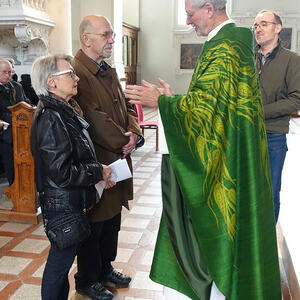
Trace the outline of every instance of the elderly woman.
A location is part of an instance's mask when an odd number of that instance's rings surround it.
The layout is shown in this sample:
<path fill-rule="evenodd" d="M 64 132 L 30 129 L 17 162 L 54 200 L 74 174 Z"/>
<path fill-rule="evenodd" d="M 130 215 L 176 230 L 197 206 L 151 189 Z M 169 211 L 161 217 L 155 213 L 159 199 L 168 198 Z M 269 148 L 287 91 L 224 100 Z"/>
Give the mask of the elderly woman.
<path fill-rule="evenodd" d="M 36 185 L 39 192 L 39 199 L 45 224 L 58 215 L 73 210 L 81 211 L 92 206 L 96 200 L 96 190 L 94 185 L 101 180 L 106 180 L 106 189 L 115 184 L 109 181 L 111 169 L 102 165 L 96 161 L 94 148 L 86 129 L 88 125 L 76 112 L 70 104 L 73 96 L 77 94 L 77 83 L 79 79 L 74 72 L 71 63 L 71 57 L 66 55 L 55 55 L 39 58 L 33 63 L 31 75 L 33 88 L 39 97 L 39 102 L 34 117 L 31 134 L 31 147 L 35 162 L 36 178 Z M 78 244 L 60 250 L 51 243 L 50 249 L 42 280 L 42 300 L 67 300 L 69 291 L 68 273 L 76 255 Z"/>

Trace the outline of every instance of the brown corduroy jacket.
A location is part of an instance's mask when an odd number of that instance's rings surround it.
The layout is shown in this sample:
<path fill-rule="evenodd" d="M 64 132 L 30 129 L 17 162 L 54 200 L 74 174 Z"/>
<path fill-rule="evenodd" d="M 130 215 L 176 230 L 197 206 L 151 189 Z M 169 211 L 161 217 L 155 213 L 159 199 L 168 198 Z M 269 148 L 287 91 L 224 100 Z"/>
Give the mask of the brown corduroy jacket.
<path fill-rule="evenodd" d="M 125 98 L 115 69 L 106 64 L 107 70 L 103 71 L 80 49 L 75 56 L 74 68 L 80 79 L 78 83 L 78 93 L 75 98 L 83 111 L 84 117 L 90 125 L 88 130 L 94 145 L 98 161 L 107 165 L 122 157 L 122 147 L 129 142 L 129 138 L 124 135 L 124 133 L 130 131 L 142 136 L 140 128 L 137 121 L 137 117 L 133 107 Z M 117 183 L 115 187 L 104 191 L 99 203 L 94 207 L 90 213 L 90 221 L 95 222 L 102 221 L 110 219 L 121 212 L 122 206 L 129 208 L 127 201 L 133 199 L 133 182 L 132 178 Z M 127 161 L 132 172 L 132 162 L 130 156 L 127 156 Z"/>

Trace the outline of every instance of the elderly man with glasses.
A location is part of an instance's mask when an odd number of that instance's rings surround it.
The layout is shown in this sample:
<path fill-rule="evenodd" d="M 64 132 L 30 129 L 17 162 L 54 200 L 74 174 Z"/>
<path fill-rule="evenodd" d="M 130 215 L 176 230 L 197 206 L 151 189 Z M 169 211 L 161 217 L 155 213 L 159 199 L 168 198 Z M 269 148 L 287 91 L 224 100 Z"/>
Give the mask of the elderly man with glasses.
<path fill-rule="evenodd" d="M 132 103 L 142 104 L 159 108 L 168 147 L 162 159 L 162 188 L 163 212 L 150 275 L 151 279 L 185 295 L 174 296 L 175 292 L 168 290 L 167 299 L 230 300 L 281 300 L 279 268 L 276 241 L 275 224 L 267 152 L 267 145 L 259 87 L 254 63 L 253 36 L 249 29 L 238 27 L 226 15 L 226 0 L 186 0 L 187 24 L 193 26 L 197 35 L 208 36 L 198 59 L 187 94 L 174 94 L 167 83 L 161 80 L 162 89 L 144 81 L 142 86 L 127 86 L 125 93 Z"/>
<path fill-rule="evenodd" d="M 279 217 L 280 203 L 281 177 L 287 149 L 286 134 L 289 130 L 289 122 L 291 114 L 300 109 L 300 56 L 294 52 L 284 48 L 279 38 L 279 35 L 282 29 L 282 22 L 279 16 L 275 13 L 265 10 L 259 12 L 255 19 L 253 27 L 256 41 L 257 41 L 256 52 L 256 65 L 258 71 L 264 111 L 271 171 L 271 175 L 275 216 L 276 223 Z"/>
<path fill-rule="evenodd" d="M 81 49 L 76 53 L 74 68 L 80 78 L 76 99 L 81 107 L 85 117 L 90 124 L 89 131 L 95 147 L 97 157 L 103 164 L 109 164 L 120 158 L 126 159 L 132 171 L 132 165 L 130 153 L 143 144 L 144 140 L 137 121 L 137 117 L 132 105 L 126 101 L 115 69 L 104 61 L 111 56 L 115 35 L 110 22 L 106 17 L 97 15 L 88 15 L 82 21 L 79 29 L 80 33 Z M 133 183 L 132 178 L 117 183 L 112 189 L 104 191 L 100 201 L 90 212 L 90 217 L 92 234 L 88 240 L 83 243 L 79 249 L 77 261 L 78 265 L 78 271 L 75 277 L 76 291 L 93 299 L 99 299 L 103 300 L 112 299 L 114 295 L 106 287 L 112 288 L 127 287 L 132 278 L 115 270 L 111 263 L 115 260 L 117 252 L 118 234 L 120 227 L 122 206 L 129 208 L 128 201 L 133 199 Z"/>
<path fill-rule="evenodd" d="M 24 101 L 30 103 L 29 99 L 27 98 L 21 85 L 15 81 L 11 80 L 12 73 L 12 66 L 10 62 L 5 59 L 1 59 L 0 62 L 0 120 L 4 121 L 10 125 L 4 125 L 7 129 L 4 131 L 0 132 L 0 153 L 4 167 L 5 172 L 10 186 L 14 180 L 14 167 L 13 146 L 12 121 L 12 116 L 11 112 L 7 107 L 14 105 L 19 102 Z"/>

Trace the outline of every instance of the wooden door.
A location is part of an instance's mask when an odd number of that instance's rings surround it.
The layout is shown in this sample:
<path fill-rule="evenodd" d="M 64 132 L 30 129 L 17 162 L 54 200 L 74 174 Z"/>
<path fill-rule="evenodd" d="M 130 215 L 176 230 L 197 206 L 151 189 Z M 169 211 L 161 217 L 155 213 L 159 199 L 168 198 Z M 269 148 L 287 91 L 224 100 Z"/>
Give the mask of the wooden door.
<path fill-rule="evenodd" d="M 137 66 L 138 56 L 137 58 L 138 52 L 138 34 L 139 28 L 133 26 L 126 23 L 123 23 L 123 61 L 125 69 L 126 80 L 126 84 L 136 84 L 137 78 Z"/>

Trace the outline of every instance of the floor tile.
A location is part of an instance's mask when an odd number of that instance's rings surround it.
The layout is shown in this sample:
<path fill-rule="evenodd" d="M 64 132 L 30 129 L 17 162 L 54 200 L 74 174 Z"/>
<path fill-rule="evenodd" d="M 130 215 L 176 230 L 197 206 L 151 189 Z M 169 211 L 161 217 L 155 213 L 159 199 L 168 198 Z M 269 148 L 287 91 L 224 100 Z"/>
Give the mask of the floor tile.
<path fill-rule="evenodd" d="M 152 172 L 156 169 L 153 167 L 138 167 L 137 170 L 137 172 L 142 172 L 149 173 L 147 172 Z"/>
<path fill-rule="evenodd" d="M 7 286 L 9 282 L 5 281 L 0 281 L 0 291 L 4 289 L 2 288 L 5 288 Z"/>
<path fill-rule="evenodd" d="M 138 172 L 134 172 L 134 178 L 148 178 L 152 175 L 149 173 L 144 173 Z"/>
<path fill-rule="evenodd" d="M 141 262 L 141 264 L 147 265 L 151 266 L 152 262 L 153 255 L 153 251 L 145 251 L 144 256 Z"/>
<path fill-rule="evenodd" d="M 6 244 L 14 238 L 12 237 L 0 236 L 0 248 L 1 248 Z"/>
<path fill-rule="evenodd" d="M 24 231 L 28 228 L 32 226 L 31 224 L 17 223 L 7 222 L 1 226 L 0 227 L 0 231 L 9 232 L 20 233 Z"/>
<path fill-rule="evenodd" d="M 145 299 L 147 298 L 143 298 L 129 297 L 125 297 L 124 300 L 147 300 L 150 298 Z"/>
<path fill-rule="evenodd" d="M 128 217 L 122 222 L 122 226 L 136 228 L 145 229 L 148 225 L 150 221 L 151 220 L 136 218 L 132 218 Z"/>
<path fill-rule="evenodd" d="M 41 290 L 39 285 L 25 284 L 24 284 L 8 299 L 13 300 L 40 300 L 41 298 Z"/>
<path fill-rule="evenodd" d="M 156 197 L 145 195 L 143 196 L 141 196 L 137 202 L 139 204 L 160 204 L 162 200 L 161 201 L 161 197 Z"/>
<path fill-rule="evenodd" d="M 118 251 L 118 253 L 115 261 L 118 262 L 127 263 L 131 257 L 134 251 L 133 249 L 120 248 L 119 246 Z"/>
<path fill-rule="evenodd" d="M 161 165 L 157 162 L 150 162 L 146 161 L 142 163 L 141 166 L 146 167 L 151 167 L 155 168 Z"/>
<path fill-rule="evenodd" d="M 49 241 L 44 240 L 32 239 L 28 239 L 30 238 L 23 240 L 22 242 L 12 249 L 12 251 L 26 252 L 31 253 L 40 253 L 44 251 L 49 245 Z"/>
<path fill-rule="evenodd" d="M 41 224 L 37 229 L 32 232 L 33 235 L 39 235 L 46 236 L 44 229 L 44 226 Z"/>
<path fill-rule="evenodd" d="M 133 288 L 146 290 L 161 291 L 162 291 L 163 287 L 160 285 L 154 282 L 149 278 L 149 274 L 146 272 L 137 271 L 136 273 L 132 283 L 131 282 L 131 287 Z"/>
<path fill-rule="evenodd" d="M 161 163 L 161 157 L 160 156 L 158 157 L 150 157 L 146 159 L 146 162 L 154 162 Z"/>
<path fill-rule="evenodd" d="M 135 214 L 146 215 L 150 215 L 150 216 L 154 215 L 154 214 L 156 210 L 156 208 L 147 207 L 141 206 L 134 206 L 130 211 L 129 215 L 130 214 Z"/>
<path fill-rule="evenodd" d="M 34 277 L 38 277 L 42 278 L 43 273 L 46 263 L 45 261 L 33 274 L 32 276 Z"/>
<path fill-rule="evenodd" d="M 146 181 L 142 179 L 138 179 L 134 178 L 134 185 L 143 185 L 145 182 Z"/>
<path fill-rule="evenodd" d="M 141 232 L 134 232 L 122 230 L 119 234 L 119 242 L 121 243 L 138 244 L 141 238 L 143 233 Z"/>
<path fill-rule="evenodd" d="M 152 195 L 156 195 L 160 196 L 161 194 L 161 188 L 157 187 L 150 187 L 146 189 L 144 193 L 147 194 Z"/>
<path fill-rule="evenodd" d="M 1 273 L 6 273 L 8 274 L 17 275 L 27 267 L 32 261 L 31 259 L 16 257 L 2 256 L 4 257 L 0 258 L 0 267 Z"/>

